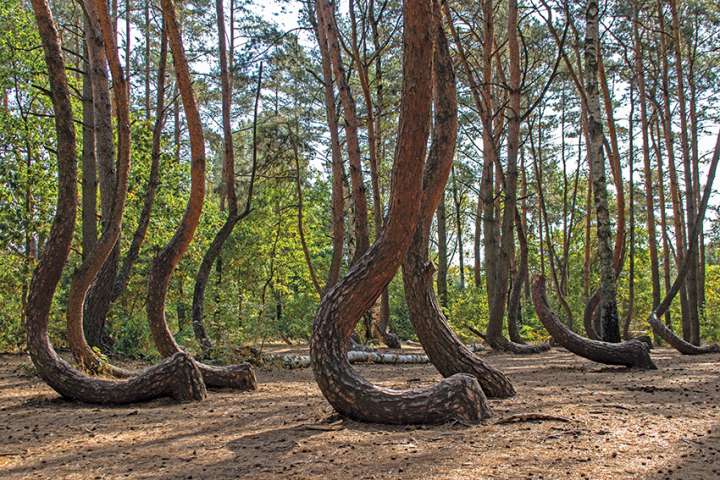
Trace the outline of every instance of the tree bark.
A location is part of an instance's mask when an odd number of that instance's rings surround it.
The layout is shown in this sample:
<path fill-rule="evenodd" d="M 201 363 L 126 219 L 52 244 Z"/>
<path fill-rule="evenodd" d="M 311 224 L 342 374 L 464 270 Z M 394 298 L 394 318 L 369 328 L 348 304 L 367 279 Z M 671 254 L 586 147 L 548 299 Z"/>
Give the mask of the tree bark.
<path fill-rule="evenodd" d="M 83 81 L 83 117 L 82 140 L 82 232 L 83 260 L 87 257 L 94 248 L 97 241 L 97 184 L 95 142 L 94 112 L 91 73 L 91 66 L 88 60 L 88 46 L 90 25 L 86 18 L 84 24 L 85 39 L 83 44 L 84 58 L 83 66 L 84 70 Z"/>
<path fill-rule="evenodd" d="M 147 312 L 153 339 L 161 355 L 168 357 L 181 351 L 168 327 L 165 315 L 165 301 L 171 276 L 178 263 L 186 251 L 199 222 L 205 191 L 205 162 L 204 137 L 199 112 L 192 87 L 188 65 L 172 0 L 162 0 L 161 4 L 169 42 L 173 56 L 177 83 L 184 108 L 190 138 L 191 160 L 191 192 L 185 212 L 173 238 L 155 258 L 149 274 Z M 244 389 L 254 389 L 256 385 L 255 375 L 250 365 L 244 364 L 222 367 L 218 367 L 197 363 L 207 385 L 211 386 Z"/>
<path fill-rule="evenodd" d="M 448 265 L 447 242 L 447 220 L 445 202 L 445 192 L 443 191 L 442 197 L 438 205 L 436 217 L 437 217 L 438 252 L 437 291 L 441 307 L 446 308 L 448 305 L 448 288 L 447 281 Z"/>
<path fill-rule="evenodd" d="M 438 205 L 443 202 L 444 188 L 450 172 L 455 151 L 457 132 L 457 104 L 454 72 L 445 36 L 438 15 L 435 27 L 435 43 L 433 69 L 434 112 L 435 116 L 430 149 L 425 167 L 420 218 L 410 247 L 403 261 L 403 272 L 404 290 L 412 324 L 419 339 L 432 363 L 445 378 L 458 373 L 464 373 L 476 377 L 486 396 L 500 398 L 512 397 L 516 392 L 508 378 L 500 372 L 484 362 L 467 348 L 452 331 L 437 303 L 432 285 L 433 266 L 428 257 L 430 230 L 433 214 Z"/>
<path fill-rule="evenodd" d="M 430 2 L 423 0 L 403 3 L 404 22 L 403 43 L 403 83 L 396 159 L 393 171 L 388 221 L 379 239 L 351 268 L 347 275 L 323 297 L 313 328 L 310 351 L 315 377 L 324 396 L 339 413 L 360 421 L 403 424 L 412 423 L 441 423 L 453 419 L 475 424 L 490 413 L 482 390 L 476 379 L 467 375 L 455 375 L 427 389 L 404 392 L 375 387 L 357 374 L 350 365 L 345 354 L 350 337 L 355 325 L 362 315 L 375 301 L 393 277 L 410 245 L 420 214 L 420 203 L 416 200 L 422 192 L 422 175 L 431 109 L 432 7 Z"/>
<path fill-rule="evenodd" d="M 110 96 L 108 87 L 110 80 L 108 72 L 107 57 L 99 27 L 96 23 L 94 40 L 88 42 L 88 55 L 91 67 L 91 76 L 93 87 L 94 117 L 97 165 L 98 169 L 102 219 L 101 224 L 103 232 L 109 228 L 117 182 L 112 120 L 113 113 L 117 108 L 117 98 Z M 110 305 L 110 297 L 116 270 L 120 245 L 116 242 L 93 282 L 86 297 L 84 309 L 84 326 L 87 342 L 94 347 L 105 347 L 105 324 Z"/>
<path fill-rule="evenodd" d="M 161 31 L 160 55 L 157 76 L 157 93 L 154 122 L 152 136 L 150 173 L 143 200 L 143 205 L 129 249 L 123 260 L 115 281 L 112 294 L 112 301 L 115 302 L 120 297 L 127 287 L 134 265 L 138 258 L 145 239 L 151 216 L 156 192 L 160 182 L 159 173 L 162 133 L 165 117 L 165 78 L 167 63 L 167 37 L 163 23 Z"/>
<path fill-rule="evenodd" d="M 628 290 L 628 305 L 622 332 L 624 341 L 630 339 L 630 329 L 632 318 L 634 313 L 635 291 L 635 218 L 634 191 L 635 187 L 634 182 L 634 110 L 635 106 L 634 99 L 634 91 L 635 85 L 631 81 L 629 94 L 630 106 L 630 110 L 628 120 L 628 137 L 629 189 L 629 241 L 630 239 Z"/>
<path fill-rule="evenodd" d="M 238 213 L 237 197 L 235 186 L 235 162 L 234 147 L 231 118 L 232 98 L 232 74 L 228 64 L 234 55 L 231 49 L 229 58 L 226 44 L 225 17 L 223 5 L 223 0 L 216 0 L 216 9 L 218 36 L 218 53 L 220 60 L 220 73 L 222 96 L 223 151 L 223 197 L 227 202 L 228 214 L 225 222 L 214 238 L 204 255 L 197 273 L 193 292 L 192 315 L 192 325 L 195 336 L 202 349 L 203 356 L 207 356 L 212 348 L 212 342 L 207 334 L 204 322 L 204 305 L 205 291 L 212 268 L 213 263 L 220 258 L 223 246 L 240 220 L 249 214 L 254 184 L 257 154 L 256 135 L 256 122 L 262 71 L 261 63 L 255 102 L 253 121 L 253 136 L 252 169 L 245 209 L 242 213 Z M 231 24 L 230 37 L 234 37 L 234 29 Z"/>
<path fill-rule="evenodd" d="M 654 198 L 653 192 L 652 171 L 650 159 L 649 125 L 647 111 L 645 78 L 643 64 L 643 49 L 639 29 L 639 5 L 637 1 L 633 3 L 634 70 L 635 78 L 638 88 L 642 143 L 643 168 L 645 196 L 646 220 L 648 235 L 648 248 L 650 256 L 653 308 L 657 308 L 660 301 L 660 282 Z"/>
<path fill-rule="evenodd" d="M 693 227 L 688 236 L 689 245 L 688 250 L 682 257 L 683 261 L 679 268 L 677 277 L 672 286 L 666 293 L 665 298 L 652 312 L 648 320 L 656 334 L 662 337 L 672 346 L 685 355 L 694 355 L 720 352 L 720 346 L 716 344 L 704 346 L 695 345 L 677 336 L 658 319 L 669 308 L 674 297 L 680 290 L 686 280 L 686 276 L 693 262 L 693 250 L 698 248 L 698 238 L 711 193 L 714 180 L 720 158 L 720 130 L 717 137 L 711 164 L 709 168 L 706 186 L 695 217 L 692 223 Z"/>
<path fill-rule="evenodd" d="M 465 277 L 464 247 L 463 236 L 463 226 L 461 206 L 461 200 L 459 195 L 454 166 L 451 170 L 452 176 L 452 195 L 453 199 L 456 234 L 456 248 L 458 252 L 459 264 L 459 286 L 461 291 L 465 289 L 466 284 Z"/>
<path fill-rule="evenodd" d="M 310 10 L 308 17 L 314 31 L 320 49 L 326 117 L 327 119 L 331 145 L 332 202 L 332 257 L 325 288 L 325 290 L 335 285 L 339 279 L 342 264 L 344 248 L 345 226 L 343 181 L 344 170 L 338 130 L 331 61 L 324 29 L 319 28 L 315 14 Z"/>
<path fill-rule="evenodd" d="M 498 179 L 502 184 L 504 203 L 499 234 L 500 242 L 499 247 L 496 251 L 497 240 L 487 239 L 496 235 L 492 232 L 497 232 L 497 220 L 493 221 L 493 228 L 485 228 L 487 273 L 488 277 L 489 315 L 486 340 L 493 349 L 508 351 L 515 353 L 538 353 L 549 349 L 549 345 L 532 346 L 520 344 L 506 339 L 503 334 L 503 322 L 510 283 L 511 258 L 515 242 L 514 235 L 517 212 L 517 165 L 520 146 L 521 100 L 521 87 L 520 50 L 518 35 L 518 0 L 509 0 L 508 5 L 508 15 L 507 22 L 510 82 L 507 146 L 507 168 L 504 176 Z M 491 20 L 487 16 L 492 16 L 492 0 L 486 0 L 484 12 L 488 29 L 492 30 Z M 494 140 L 487 138 L 484 142 L 484 153 L 494 148 Z M 487 196 L 488 190 L 492 196 L 491 187 L 486 184 L 485 204 L 493 199 Z M 485 42 L 492 38 L 486 33 Z M 489 89 L 484 92 L 489 99 Z M 493 165 L 496 157 L 493 153 Z M 486 109 L 489 104 L 486 98 Z M 486 50 L 485 55 L 491 54 Z"/>
<path fill-rule="evenodd" d="M 649 355 L 649 345 L 639 340 L 635 339 L 619 343 L 612 343 L 584 338 L 568 329 L 550 308 L 545 291 L 545 279 L 541 276 L 536 276 L 533 281 L 532 295 L 536 311 L 539 319 L 557 342 L 572 353 L 598 363 L 613 365 L 622 365 L 630 368 L 649 369 L 657 369 Z"/>
<path fill-rule="evenodd" d="M 48 337 L 48 319 L 53 297 L 71 246 L 77 209 L 76 190 L 76 151 L 72 109 L 59 36 L 48 3 L 43 0 L 32 0 L 32 6 L 38 26 L 48 68 L 57 139 L 57 152 L 59 177 L 57 206 L 49 237 L 31 283 L 28 307 L 26 313 L 26 323 L 28 338 L 28 351 L 40 377 L 64 397 L 92 403 L 128 403 L 151 399 L 160 396 L 170 396 L 180 400 L 200 400 L 206 396 L 205 387 L 195 364 L 187 355 L 180 353 L 127 381 L 112 381 L 91 378 L 74 369 L 56 354 Z M 104 9 L 107 21 L 107 7 L 103 1 L 98 7 Z"/>
<path fill-rule="evenodd" d="M 85 301 L 93 282 L 97 282 L 99 275 L 117 243 L 120 234 L 127 193 L 130 162 L 130 132 L 129 103 L 126 79 L 121 68 L 116 42 L 110 31 L 111 26 L 106 7 L 93 4 L 94 0 L 88 0 L 85 6 L 88 18 L 88 46 L 89 60 L 93 67 L 93 79 L 99 70 L 103 70 L 107 61 L 110 67 L 112 77 L 118 127 L 117 158 L 117 175 L 114 180 L 113 197 L 103 199 L 104 207 L 109 214 L 104 220 L 104 228 L 101 238 L 73 275 L 68 295 L 66 316 L 67 320 L 67 335 L 72 353 L 81 368 L 96 373 L 102 371 L 105 367 L 86 340 L 83 327 Z M 98 103 L 95 117 L 98 122 L 96 129 L 96 144 L 98 155 L 103 157 L 103 162 L 113 164 L 113 131 L 111 123 L 107 118 L 105 108 L 109 105 L 103 101 L 109 98 L 108 84 L 102 74 L 97 74 L 97 80 L 93 86 L 94 97 Z M 108 128 L 101 132 L 98 128 Z M 106 156 L 110 156 L 109 162 Z"/>
<path fill-rule="evenodd" d="M 686 249 L 685 221 L 682 206 L 675 161 L 675 153 L 672 123 L 672 107 L 670 103 L 670 92 L 669 69 L 667 55 L 669 54 L 667 46 L 665 23 L 662 0 L 658 0 L 659 35 L 660 39 L 658 54 L 661 66 L 661 87 L 663 100 L 662 111 L 662 119 L 663 133 L 668 161 L 668 170 L 675 236 L 677 256 L 676 261 L 677 267 L 682 261 L 682 254 Z M 691 341 L 690 308 L 687 289 L 684 284 L 680 292 L 681 305 L 683 338 L 687 341 Z"/>
<path fill-rule="evenodd" d="M 355 103 L 348 82 L 342 61 L 337 28 L 335 20 L 335 7 L 329 0 L 317 0 L 317 14 L 319 28 L 323 30 L 334 74 L 336 84 L 339 91 L 345 119 L 345 127 L 346 141 L 350 166 L 350 176 L 354 209 L 356 245 L 354 260 L 358 259 L 369 247 L 369 238 L 368 215 L 366 193 L 362 172 L 361 154 L 358 136 L 358 123 Z"/>
<path fill-rule="evenodd" d="M 680 140 L 683 164 L 685 189 L 686 213 L 688 221 L 687 227 L 688 233 L 688 242 L 690 242 L 689 233 L 693 228 L 692 220 L 696 216 L 697 208 L 697 193 L 694 188 L 693 175 L 693 165 L 690 154 L 687 103 L 685 93 L 685 78 L 680 33 L 680 25 L 677 4 L 677 0 L 667 0 L 670 6 L 672 22 L 672 32 L 678 102 L 680 119 Z M 689 262 L 686 284 L 688 300 L 688 334 L 690 343 L 696 345 L 700 344 L 699 330 L 700 326 L 699 319 L 698 269 L 699 255 L 697 246 L 688 250 L 693 252 Z"/>
<path fill-rule="evenodd" d="M 598 85 L 598 51 L 599 39 L 598 35 L 599 11 L 598 1 L 588 0 L 586 8 L 585 63 L 585 89 L 588 107 L 588 127 L 590 135 L 588 151 L 592 172 L 593 190 L 597 224 L 598 260 L 600 264 L 600 316 L 602 329 L 600 333 L 606 342 L 620 342 L 620 331 L 617 307 L 617 290 L 615 269 L 613 265 L 613 251 L 611 247 L 612 232 L 610 224 L 605 163 L 603 152 L 603 129 L 600 111 Z"/>

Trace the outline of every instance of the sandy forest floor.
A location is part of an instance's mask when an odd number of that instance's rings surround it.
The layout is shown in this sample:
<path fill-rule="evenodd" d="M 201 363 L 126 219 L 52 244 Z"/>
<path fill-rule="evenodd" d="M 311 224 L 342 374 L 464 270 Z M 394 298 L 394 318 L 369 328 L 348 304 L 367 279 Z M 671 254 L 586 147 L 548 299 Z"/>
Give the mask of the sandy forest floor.
<path fill-rule="evenodd" d="M 689 358 L 661 348 L 652 354 L 660 370 L 648 373 L 598 366 L 560 350 L 536 356 L 488 355 L 488 360 L 509 374 L 519 393 L 515 399 L 492 402 L 496 417 L 479 426 L 392 427 L 333 420 L 331 409 L 318 392 L 310 370 L 258 370 L 259 389 L 253 393 L 211 392 L 207 401 L 182 405 L 166 400 L 120 407 L 105 408 L 63 400 L 30 373 L 26 356 L 0 356 L 0 479 L 71 479 L 140 478 L 163 479 L 287 478 L 296 479 L 517 479 L 720 479 L 720 400 L 719 355 Z M 427 385 L 440 378 L 431 366 L 375 366 L 359 366 L 363 375 L 382 385 L 405 388 Z M 549 421 L 495 424 L 496 420 L 523 413 L 539 413 L 568 418 L 569 422 Z"/>

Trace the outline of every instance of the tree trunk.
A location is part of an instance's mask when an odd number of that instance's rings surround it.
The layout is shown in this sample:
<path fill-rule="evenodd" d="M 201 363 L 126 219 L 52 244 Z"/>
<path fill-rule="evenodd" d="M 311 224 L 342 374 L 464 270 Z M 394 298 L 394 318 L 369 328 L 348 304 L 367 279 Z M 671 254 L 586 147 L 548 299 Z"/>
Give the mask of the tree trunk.
<path fill-rule="evenodd" d="M 629 98 L 630 102 L 630 109 L 628 121 L 628 137 L 629 149 L 628 153 L 629 173 L 629 234 L 630 243 L 629 262 L 629 272 L 628 283 L 629 285 L 627 310 L 622 332 L 624 341 L 630 339 L 630 329 L 632 318 L 634 314 L 635 290 L 635 234 L 634 175 L 634 117 L 634 89 L 635 85 L 631 81 Z"/>
<path fill-rule="evenodd" d="M 600 264 L 600 315 L 602 330 L 601 335 L 606 342 L 620 342 L 620 331 L 617 307 L 617 291 L 615 269 L 613 265 L 613 251 L 611 247 L 612 232 L 610 224 L 605 163 L 603 153 L 603 129 L 600 111 L 598 85 L 598 51 L 599 39 L 598 35 L 599 11 L 598 1 L 588 0 L 586 10 L 585 61 L 585 89 L 588 107 L 588 126 L 590 137 L 588 148 L 588 155 L 591 164 L 595 210 L 597 219 L 598 260 Z"/>
<path fill-rule="evenodd" d="M 323 297 L 313 328 L 310 351 L 315 377 L 324 396 L 339 413 L 360 421 L 403 424 L 412 423 L 441 423 L 453 419 L 476 424 L 490 413 L 482 389 L 475 378 L 467 375 L 455 375 L 427 389 L 404 392 L 375 387 L 357 374 L 352 368 L 345 353 L 355 324 L 375 301 L 393 277 L 410 245 L 419 218 L 421 204 L 417 201 L 422 191 L 422 174 L 431 113 L 431 60 L 432 54 L 431 3 L 427 1 L 404 2 L 403 79 L 398 139 L 387 225 L 375 245 L 353 265 L 347 275 Z"/>
<path fill-rule="evenodd" d="M 159 173 L 162 133 L 165 116 L 165 106 L 164 102 L 165 92 L 165 75 L 167 64 L 167 37 L 163 23 L 161 31 L 160 57 L 157 75 L 157 93 L 155 115 L 152 137 L 150 173 L 146 187 L 142 208 L 136 229 L 133 235 L 130 247 L 122 262 L 120 269 L 115 279 L 111 300 L 115 303 L 125 290 L 129 281 L 134 265 L 138 258 L 145 239 L 151 216 L 156 192 L 160 182 Z"/>
<path fill-rule="evenodd" d="M 313 13 L 309 12 L 309 21 L 313 27 L 320 50 L 323 79 L 323 86 L 326 115 L 330 134 L 331 150 L 332 196 L 332 257 L 327 279 L 325 289 L 332 287 L 339 280 L 343 257 L 345 229 L 343 180 L 344 170 L 338 131 L 333 83 L 332 67 L 324 29 L 319 28 L 317 19 Z"/>
<path fill-rule="evenodd" d="M 668 171 L 670 183 L 670 190 L 673 213 L 677 255 L 676 262 L 678 266 L 682 261 L 682 253 L 686 250 L 685 239 L 685 223 L 681 200 L 675 161 L 674 142 L 672 124 L 672 107 L 670 103 L 670 94 L 669 69 L 667 57 L 668 53 L 664 15 L 661 0 L 658 0 L 658 8 L 660 47 L 657 53 L 662 67 L 661 80 L 661 86 L 663 101 L 663 109 L 662 118 L 665 146 L 668 158 Z M 690 308 L 687 289 L 684 284 L 680 292 L 682 319 L 682 326 L 683 338 L 687 341 L 691 341 Z"/>
<path fill-rule="evenodd" d="M 693 175 L 693 165 L 691 160 L 688 133 L 689 129 L 688 124 L 687 103 L 685 93 L 685 83 L 680 33 L 680 27 L 677 4 L 677 0 L 668 0 L 670 7 L 672 19 L 672 32 L 678 102 L 680 119 L 680 135 L 685 187 L 686 214 L 688 221 L 687 228 L 689 232 L 693 229 L 692 219 L 696 216 L 697 208 L 697 193 L 694 188 Z M 686 282 L 686 287 L 688 298 L 688 333 L 690 344 L 700 345 L 699 331 L 700 327 L 698 307 L 699 303 L 698 284 L 698 274 L 699 250 L 697 246 L 688 250 L 692 252 L 689 264 Z M 689 233 L 687 241 L 690 242 Z"/>
<path fill-rule="evenodd" d="M 93 84 L 93 91 L 96 151 L 99 181 L 102 219 L 101 224 L 103 232 L 109 228 L 117 180 L 112 120 L 112 114 L 117 108 L 117 96 L 110 97 L 108 88 L 109 82 L 107 62 L 100 31 L 96 30 L 96 41 L 88 42 L 88 54 L 91 67 L 91 77 Z M 111 296 L 119 252 L 119 243 L 115 242 L 108 257 L 101 266 L 99 274 L 94 279 L 86 298 L 84 309 L 84 326 L 87 342 L 94 347 L 105 347 L 105 324 L 110 306 Z"/>
<path fill-rule="evenodd" d="M 465 270 L 464 255 L 463 232 L 463 226 L 460 197 L 458 191 L 454 167 L 451 169 L 452 175 L 452 190 L 455 219 L 457 249 L 459 258 L 459 271 L 460 289 L 461 291 L 465 289 Z"/>
<path fill-rule="evenodd" d="M 112 123 L 109 117 L 109 95 L 106 66 L 109 62 L 112 76 L 118 128 L 118 149 L 117 172 L 111 171 L 113 177 L 111 195 L 103 197 L 103 233 L 93 249 L 72 276 L 67 303 L 67 335 L 72 353 L 81 368 L 96 373 L 104 369 L 103 363 L 88 344 L 83 328 L 86 297 L 93 283 L 97 284 L 103 272 L 108 271 L 104 266 L 116 246 L 120 234 L 127 193 L 130 158 L 130 134 L 129 103 L 125 77 L 120 66 L 118 53 L 114 38 L 106 36 L 106 30 L 111 29 L 109 18 L 105 18 L 106 7 L 98 8 L 89 1 L 85 3 L 88 14 L 88 61 L 92 65 L 93 95 L 95 100 L 96 146 L 98 157 L 106 167 L 114 163 L 114 144 Z M 111 187 L 105 177 L 106 189 Z M 97 334 L 98 330 L 91 328 L 91 332 Z"/>
<path fill-rule="evenodd" d="M 447 223 L 445 201 L 445 191 L 438 205 L 437 212 L 438 257 L 437 288 L 440 305 L 445 309 L 448 305 L 448 290 L 447 281 L 448 265 L 447 242 Z"/>
<path fill-rule="evenodd" d="M 88 43 L 91 28 L 87 19 L 84 23 L 85 40 L 83 44 L 84 61 L 83 66 L 84 70 L 83 81 L 83 104 L 82 153 L 82 234 L 83 260 L 87 257 L 94 248 L 97 241 L 97 181 L 96 166 L 94 112 L 91 73 L 91 66 L 88 60 Z"/>
<path fill-rule="evenodd" d="M 404 290 L 412 324 L 428 356 L 433 364 L 445 378 L 458 373 L 464 373 L 476 377 L 487 397 L 503 398 L 513 396 L 515 391 L 507 377 L 497 370 L 486 364 L 466 347 L 453 333 L 437 303 L 432 285 L 433 266 L 428 257 L 429 238 L 433 212 L 444 199 L 444 188 L 451 168 L 455 150 L 457 131 L 457 103 L 454 73 L 445 35 L 438 22 L 435 29 L 434 70 L 434 121 L 431 145 L 423 178 L 421 214 L 412 242 L 403 262 L 403 272 Z"/>
<path fill-rule="evenodd" d="M 584 338 L 568 329 L 551 309 L 547 300 L 545 290 L 545 279 L 541 276 L 536 276 L 533 282 L 533 300 L 538 317 L 545 327 L 559 344 L 573 353 L 598 363 L 613 365 L 623 365 L 631 368 L 648 369 L 657 369 L 649 355 L 649 345 L 639 340 L 635 339 L 619 343 L 612 343 Z"/>
<path fill-rule="evenodd" d="M 223 180 L 222 197 L 227 201 L 228 213 L 225 223 L 217 233 L 204 255 L 197 273 L 193 294 L 192 315 L 193 332 L 202 350 L 203 356 L 207 356 L 212 348 L 212 343 L 206 331 L 204 323 L 204 307 L 205 289 L 215 260 L 220 261 L 220 257 L 224 243 L 231 234 L 239 220 L 248 214 L 254 180 L 256 157 L 255 120 L 253 124 L 253 169 L 251 176 L 247 206 L 241 217 L 238 213 L 237 197 L 235 186 L 235 162 L 234 147 L 231 118 L 232 100 L 232 74 L 228 66 L 229 58 L 233 58 L 233 51 L 228 55 L 226 42 L 225 19 L 223 0 L 216 0 L 216 18 L 218 34 L 218 49 L 222 97 L 223 151 L 223 161 L 222 168 Z M 230 37 L 234 37 L 234 28 L 231 24 Z M 256 100 L 254 119 L 257 115 L 257 100 Z"/>
<path fill-rule="evenodd" d="M 647 233 L 648 231 L 648 248 L 650 257 L 653 309 L 657 308 L 660 301 L 660 282 L 654 198 L 653 193 L 652 170 L 650 160 L 650 145 L 648 133 L 649 126 L 647 113 L 645 80 L 643 64 L 643 50 L 639 30 L 639 6 L 635 2 L 633 12 L 633 26 L 635 79 L 638 87 L 641 127 L 644 183 Z"/>
<path fill-rule="evenodd" d="M 367 66 L 365 59 L 361 57 L 358 39 L 354 0 L 350 0 L 349 7 L 351 26 L 352 49 L 354 64 L 357 69 L 367 113 L 367 131 L 373 205 L 373 214 L 375 234 L 376 238 L 380 235 L 384 224 L 383 207 L 381 196 L 379 179 L 380 159 L 377 126 L 374 116 L 375 111 L 373 103 Z M 379 316 L 375 323 L 376 333 L 389 348 L 401 348 L 397 336 L 388 331 L 389 323 L 389 294 L 386 289 L 380 297 Z M 374 55 L 381 56 L 381 51 L 375 51 Z M 362 32 L 364 38 L 367 32 Z"/>
<path fill-rule="evenodd" d="M 689 244 L 688 251 L 682 255 L 683 260 L 678 270 L 678 274 L 675 281 L 657 308 L 652 311 L 648 320 L 656 334 L 662 337 L 672 346 L 685 355 L 694 355 L 720 352 L 720 346 L 716 344 L 709 345 L 702 347 L 686 341 L 680 338 L 660 322 L 659 317 L 669 308 L 674 297 L 686 280 L 686 276 L 691 267 L 693 256 L 693 250 L 697 248 L 700 230 L 711 194 L 714 180 L 720 158 L 720 130 L 717 137 L 711 164 L 708 171 L 707 182 L 699 205 L 697 214 L 692 221 L 693 226 L 688 236 Z"/>
<path fill-rule="evenodd" d="M 663 270 L 664 287 L 666 292 L 670 289 L 670 252 L 668 234 L 669 224 L 667 218 L 666 207 L 665 184 L 665 179 L 663 167 L 662 155 L 659 140 L 660 138 L 659 121 L 656 114 L 655 129 L 650 128 L 650 137 L 653 147 L 657 164 L 658 182 L 657 180 L 658 202 L 660 205 L 660 228 L 662 240 Z M 673 324 L 670 309 L 667 309 L 665 313 L 665 325 L 673 332 Z M 683 293 L 681 289 L 681 298 Z"/>
<path fill-rule="evenodd" d="M 205 164 L 204 137 L 199 112 L 193 92 L 189 70 L 172 0 L 162 0 L 162 8 L 170 46 L 173 54 L 177 82 L 185 112 L 190 138 L 191 160 L 191 192 L 185 212 L 173 238 L 155 258 L 149 274 L 147 311 L 152 336 L 160 354 L 167 357 L 181 351 L 168 327 L 165 315 L 165 301 L 171 275 L 190 244 L 193 235 L 199 222 L 205 191 Z M 244 364 L 225 367 L 218 367 L 197 363 L 206 383 L 211 386 L 245 389 L 254 389 L 256 385 L 255 375 L 250 365 Z"/>
<path fill-rule="evenodd" d="M 73 235 L 77 205 L 76 194 L 76 164 L 75 137 L 72 108 L 59 37 L 49 6 L 44 0 L 33 0 L 32 4 L 39 30 L 49 74 L 57 140 L 57 152 L 59 177 L 57 206 L 50 234 L 32 280 L 26 319 L 29 353 L 38 373 L 52 388 L 65 397 L 87 402 L 100 403 L 130 403 L 162 396 L 171 396 L 180 400 L 200 400 L 206 396 L 205 387 L 195 364 L 187 355 L 180 353 L 127 381 L 111 381 L 91 378 L 74 369 L 56 354 L 48 337 L 48 319 L 53 297 L 69 253 Z M 110 25 L 105 3 L 98 1 L 98 6 L 104 14 L 106 27 Z"/>
<path fill-rule="evenodd" d="M 509 0 L 508 5 L 508 16 L 507 23 L 510 72 L 509 113 L 507 141 L 507 167 L 504 177 L 498 179 L 502 186 L 504 201 L 501 223 L 499 248 L 496 250 L 497 240 L 488 238 L 497 236 L 497 216 L 491 228 L 485 228 L 487 273 L 488 277 L 489 309 L 489 316 L 486 340 L 493 349 L 509 351 L 515 353 L 538 353 L 549 349 L 549 345 L 532 346 L 519 344 L 513 341 L 508 341 L 503 334 L 503 322 L 508 294 L 512 254 L 514 250 L 514 235 L 517 212 L 517 165 L 520 146 L 521 96 L 520 46 L 518 36 L 518 4 L 516 0 Z M 491 32 L 492 1 L 486 0 L 484 11 L 487 27 Z M 492 204 L 492 188 L 485 183 L 485 205 Z M 484 153 L 495 147 L 488 148 L 494 140 L 485 135 Z M 485 42 L 492 38 L 486 30 Z M 497 157 L 493 154 L 493 166 Z M 488 97 L 490 93 L 488 88 L 485 92 Z M 487 50 L 484 55 L 491 55 Z"/>
<path fill-rule="evenodd" d="M 355 212 L 355 226 L 356 246 L 354 260 L 358 259 L 369 248 L 369 235 L 366 191 L 363 179 L 362 170 L 361 154 L 358 136 L 358 123 L 355 103 L 347 79 L 342 61 L 337 28 L 335 20 L 335 7 L 327 0 L 317 0 L 317 7 L 318 27 L 323 30 L 337 86 L 339 91 L 345 119 L 345 129 L 352 188 L 352 195 Z"/>

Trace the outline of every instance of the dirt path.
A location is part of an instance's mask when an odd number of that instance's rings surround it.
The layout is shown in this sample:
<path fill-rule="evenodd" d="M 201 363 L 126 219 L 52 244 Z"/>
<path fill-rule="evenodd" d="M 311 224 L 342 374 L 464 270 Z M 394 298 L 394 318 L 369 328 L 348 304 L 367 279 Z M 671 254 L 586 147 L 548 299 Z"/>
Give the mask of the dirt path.
<path fill-rule="evenodd" d="M 320 395 L 309 370 L 259 370 L 259 391 L 251 393 L 212 392 L 207 402 L 177 405 L 167 400 L 110 409 L 64 401 L 41 382 L 29 375 L 25 356 L 0 356 L 0 479 L 29 479 L 214 479 L 237 478 L 268 479 L 510 479 L 720 479 L 720 380 L 718 376 L 719 355 L 689 358 L 665 349 L 653 352 L 659 371 L 639 372 L 597 366 L 559 350 L 541 355 L 524 357 L 491 354 L 487 359 L 509 374 L 518 390 L 516 399 L 492 402 L 496 418 L 480 426 L 390 427 L 346 421 L 333 423 L 332 411 Z M 362 366 L 362 373 L 379 384 L 401 388 L 426 385 L 439 379 L 432 366 Z M 493 424 L 499 419 L 528 412 L 567 418 L 569 422 L 551 421 Z"/>

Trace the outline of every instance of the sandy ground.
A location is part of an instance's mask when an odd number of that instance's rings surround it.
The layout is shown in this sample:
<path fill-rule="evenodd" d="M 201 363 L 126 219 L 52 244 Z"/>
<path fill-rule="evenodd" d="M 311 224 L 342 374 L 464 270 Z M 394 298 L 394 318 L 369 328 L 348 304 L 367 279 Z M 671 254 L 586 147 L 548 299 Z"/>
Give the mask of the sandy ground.
<path fill-rule="evenodd" d="M 487 360 L 509 374 L 519 393 L 515 399 L 491 402 L 496 416 L 479 426 L 392 427 L 346 421 L 333 423 L 332 410 L 319 393 L 310 370 L 258 370 L 259 390 L 251 393 L 212 391 L 207 401 L 180 405 L 168 400 L 110 408 L 65 401 L 29 373 L 25 356 L 0 356 L 0 479 L 112 479 L 121 478 L 168 479 L 387 479 L 714 479 L 720 478 L 720 382 L 718 376 L 719 354 L 690 358 L 662 349 L 653 352 L 659 371 L 641 372 L 599 366 L 560 350 L 534 356 L 488 355 Z M 376 383 L 399 388 L 411 388 L 430 384 L 440 378 L 431 366 L 361 366 L 360 372 Z M 523 413 L 539 413 L 567 418 L 570 422 L 548 421 L 496 424 L 496 420 Z"/>

